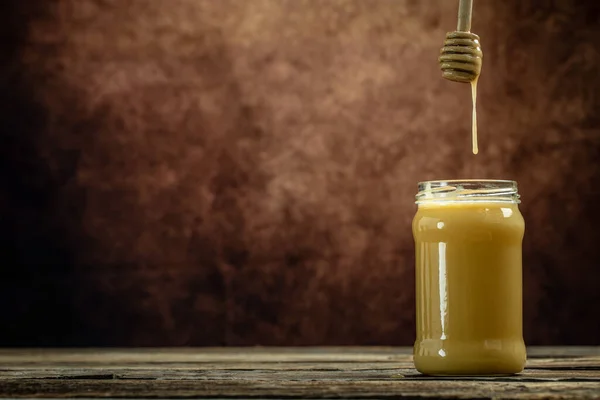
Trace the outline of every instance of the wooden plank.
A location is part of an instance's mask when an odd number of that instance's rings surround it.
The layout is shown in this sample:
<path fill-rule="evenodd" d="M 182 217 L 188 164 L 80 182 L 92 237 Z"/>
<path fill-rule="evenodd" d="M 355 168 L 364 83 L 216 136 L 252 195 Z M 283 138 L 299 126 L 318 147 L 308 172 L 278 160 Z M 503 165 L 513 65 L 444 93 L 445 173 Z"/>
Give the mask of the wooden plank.
<path fill-rule="evenodd" d="M 39 362 L 31 361 L 15 361 L 3 364 L 0 358 L 0 371 L 8 368 L 16 370 L 21 369 L 30 370 L 35 367 L 42 368 L 62 369 L 67 368 L 72 369 L 85 368 L 94 369 L 121 368 L 126 369 L 134 367 L 140 369 L 207 369 L 238 370 L 251 369 L 284 370 L 314 369 L 316 365 L 321 365 L 327 369 L 343 369 L 363 368 L 374 361 L 361 361 L 357 363 L 349 361 L 313 362 L 296 361 L 276 362 L 253 361 L 225 362 L 199 362 L 195 361 L 185 362 L 165 362 L 161 361 L 147 362 L 85 362 L 78 360 L 77 362 L 53 361 L 47 360 Z M 598 368 L 600 357 L 579 357 L 577 358 L 562 358 L 558 359 L 548 358 L 540 358 L 527 361 L 527 369 L 591 369 Z M 399 358 L 397 359 L 377 362 L 378 367 L 387 365 L 399 368 L 413 368 L 413 363 L 411 357 Z"/>
<path fill-rule="evenodd" d="M 413 368 L 410 348 L 321 348 L 127 349 L 16 349 L 0 350 L 0 397 L 88 397 L 154 398 L 159 397 L 237 398 L 244 397 L 275 398 L 427 398 L 433 395 L 444 398 L 600 398 L 600 353 L 597 348 L 564 348 L 530 349 L 531 358 L 524 373 L 510 377 L 436 378 L 421 376 Z"/>
<path fill-rule="evenodd" d="M 102 363 L 106 362 L 115 363 L 189 362 L 304 362 L 347 361 L 351 362 L 362 361 L 392 361 L 411 360 L 412 348 L 402 347 L 297 347 L 288 348 L 282 347 L 274 348 L 256 347 L 234 348 L 188 348 L 140 348 L 132 349 L 128 348 L 94 349 L 85 348 L 81 349 L 0 349 L 0 366 L 5 363 L 18 362 L 50 362 L 54 363 L 69 362 Z M 541 358 L 571 358 L 600 355 L 600 347 L 568 346 L 570 347 L 528 347 L 528 356 L 530 360 Z"/>
<path fill-rule="evenodd" d="M 529 358 L 557 358 L 570 357 L 593 356 L 600 356 L 600 346 L 535 346 L 533 347 L 528 347 L 527 352 Z"/>
<path fill-rule="evenodd" d="M 534 399 L 573 398 L 598 399 L 600 387 L 598 382 L 518 382 L 493 381 L 484 383 L 476 381 L 430 380 L 396 381 L 342 380 L 335 382 L 284 380 L 262 380 L 258 381 L 214 380 L 209 382 L 189 380 L 117 380 L 108 383 L 104 380 L 43 380 L 26 380 L 3 382 L 0 391 L 2 397 L 65 397 L 174 398 L 194 397 L 199 398 L 395 398 L 403 397 L 414 398 L 473 398 L 482 399 L 517 398 Z"/>
<path fill-rule="evenodd" d="M 317 380 L 321 381 L 351 379 L 361 380 L 368 379 L 388 380 L 389 379 L 437 380 L 441 378 L 427 377 L 419 374 L 411 367 L 400 367 L 394 364 L 390 365 L 357 364 L 346 368 L 342 366 L 336 368 L 328 365 L 313 365 L 302 368 L 284 369 L 263 368 L 259 365 L 252 365 L 236 368 L 222 368 L 217 365 L 210 368 L 172 368 L 168 366 L 160 368 L 137 367 L 75 368 L 12 368 L 0 372 L 0 382 L 8 380 L 21 379 L 136 379 L 155 380 L 162 379 L 225 380 L 229 379 L 242 380 L 258 380 L 266 378 L 270 379 Z M 597 369 L 587 370 L 570 369 L 560 370 L 528 369 L 523 373 L 518 375 L 505 377 L 447 377 L 446 380 L 494 381 L 577 381 L 600 381 L 600 373 Z"/>
<path fill-rule="evenodd" d="M 197 363 L 208 362 L 319 362 L 333 361 L 344 362 L 401 360 L 411 356 L 412 350 L 408 348 L 358 348 L 354 347 L 342 348 L 309 347 L 303 348 L 280 348 L 272 349 L 261 347 L 249 348 L 186 348 L 166 349 L 162 348 L 112 349 L 4 349 L 0 350 L 0 364 L 16 362 L 48 362 L 125 363 L 180 362 L 193 362 Z"/>

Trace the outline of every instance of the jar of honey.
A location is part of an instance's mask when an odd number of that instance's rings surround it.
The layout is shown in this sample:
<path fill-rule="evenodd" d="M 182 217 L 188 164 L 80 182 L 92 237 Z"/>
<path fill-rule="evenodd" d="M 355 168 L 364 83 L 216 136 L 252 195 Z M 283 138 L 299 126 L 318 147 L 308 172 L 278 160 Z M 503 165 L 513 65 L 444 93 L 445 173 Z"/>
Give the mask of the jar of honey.
<path fill-rule="evenodd" d="M 416 254 L 416 339 L 414 347 L 414 364 L 419 372 L 431 375 L 501 375 L 521 372 L 525 366 L 526 352 L 522 332 L 522 241 L 524 233 L 524 220 L 517 206 L 520 202 L 516 182 L 503 180 L 450 180 L 421 182 L 416 199 L 418 209 L 412 224 Z"/>

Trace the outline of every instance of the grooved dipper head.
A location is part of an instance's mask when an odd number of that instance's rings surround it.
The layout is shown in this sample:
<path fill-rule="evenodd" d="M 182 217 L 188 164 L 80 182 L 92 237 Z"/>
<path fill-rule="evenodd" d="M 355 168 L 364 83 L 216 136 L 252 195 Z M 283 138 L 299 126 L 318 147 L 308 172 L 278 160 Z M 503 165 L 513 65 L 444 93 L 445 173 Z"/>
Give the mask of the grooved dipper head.
<path fill-rule="evenodd" d="M 442 73 L 444 78 L 454 81 L 468 83 L 477 79 L 481 71 L 483 54 L 481 48 L 478 35 L 468 32 L 455 31 L 447 34 L 444 46 L 441 50 L 439 60 Z"/>

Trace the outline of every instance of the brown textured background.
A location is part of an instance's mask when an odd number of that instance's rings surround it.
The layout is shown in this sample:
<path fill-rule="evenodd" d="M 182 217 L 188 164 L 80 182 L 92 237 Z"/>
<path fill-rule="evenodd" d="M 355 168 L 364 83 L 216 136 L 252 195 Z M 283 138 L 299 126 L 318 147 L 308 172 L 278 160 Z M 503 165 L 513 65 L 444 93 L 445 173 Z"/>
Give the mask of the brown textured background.
<path fill-rule="evenodd" d="M 140 345 L 411 344 L 414 336 L 413 242 L 410 230 L 416 181 L 439 178 L 507 178 L 519 181 L 527 227 L 524 255 L 526 340 L 531 344 L 600 343 L 598 249 L 600 216 L 599 3 L 595 1 L 476 0 L 473 30 L 482 37 L 485 60 L 479 91 L 480 155 L 469 154 L 470 87 L 442 80 L 436 60 L 446 31 L 455 28 L 456 1 L 440 0 L 5 0 L 0 7 L 1 37 L 0 112 L 2 185 L 0 195 L 0 248 L 2 255 L 0 345 Z"/>

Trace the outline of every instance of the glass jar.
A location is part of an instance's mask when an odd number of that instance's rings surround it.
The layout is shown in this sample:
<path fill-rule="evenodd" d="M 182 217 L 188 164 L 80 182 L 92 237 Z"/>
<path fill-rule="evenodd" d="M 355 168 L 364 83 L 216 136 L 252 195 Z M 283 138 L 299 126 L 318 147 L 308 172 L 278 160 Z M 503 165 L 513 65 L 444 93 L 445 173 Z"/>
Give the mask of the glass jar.
<path fill-rule="evenodd" d="M 504 180 L 449 180 L 419 183 L 419 191 L 416 197 L 417 211 L 412 224 L 416 254 L 416 339 L 414 347 L 414 363 L 419 372 L 431 375 L 501 375 L 522 372 L 527 358 L 522 333 L 522 241 L 524 233 L 524 220 L 517 206 L 520 202 L 516 182 Z"/>

